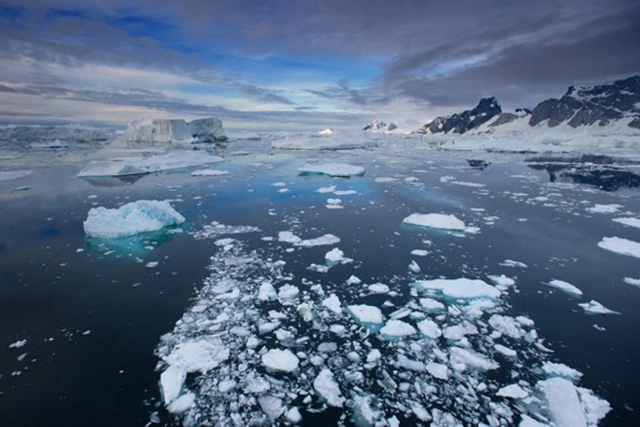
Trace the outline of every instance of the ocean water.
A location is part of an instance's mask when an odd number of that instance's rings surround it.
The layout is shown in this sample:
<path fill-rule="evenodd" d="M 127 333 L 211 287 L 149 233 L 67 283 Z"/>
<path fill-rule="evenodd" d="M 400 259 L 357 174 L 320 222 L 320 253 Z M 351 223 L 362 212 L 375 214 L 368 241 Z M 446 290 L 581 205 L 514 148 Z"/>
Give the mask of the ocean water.
<path fill-rule="evenodd" d="M 487 276 L 505 274 L 517 283 L 502 294 L 499 314 L 529 317 L 549 354 L 523 342 L 519 363 L 504 361 L 488 350 L 481 354 L 495 358 L 502 368 L 468 376 L 496 389 L 523 379 L 533 385 L 543 377 L 535 363 L 537 357 L 571 366 L 584 374 L 578 384 L 611 403 L 612 409 L 600 426 L 637 425 L 640 342 L 632 332 L 640 327 L 637 307 L 640 289 L 622 281 L 626 277 L 640 279 L 640 259 L 603 250 L 596 245 L 604 237 L 617 236 L 640 242 L 640 229 L 620 225 L 611 218 L 640 216 L 640 200 L 633 168 L 622 174 L 594 174 L 598 167 L 575 160 L 551 159 L 556 166 L 544 168 L 545 159 L 529 159 L 525 156 L 432 151 L 411 153 L 399 149 L 387 156 L 379 151 L 271 153 L 262 146 L 251 155 L 236 156 L 220 148 L 227 161 L 211 168 L 230 171 L 228 176 L 192 177 L 187 169 L 127 179 L 81 180 L 74 176 L 87 162 L 76 154 L 72 161 L 50 164 L 19 180 L 0 181 L 0 403 L 3 425 L 40 426 L 55 421 L 65 425 L 144 425 L 153 420 L 170 426 L 182 421 L 165 410 L 159 384 L 166 348 L 190 336 L 179 327 L 172 338 L 162 339 L 206 295 L 200 294 L 207 277 L 244 277 L 243 294 L 262 278 L 297 286 L 301 295 L 290 306 L 275 300 L 261 307 L 238 302 L 235 311 L 249 310 L 244 319 L 220 324 L 212 331 L 226 339 L 233 324 L 253 325 L 271 309 L 287 314 L 282 326 L 303 340 L 287 346 L 270 334 L 260 335 L 264 348 L 285 347 L 309 356 L 301 362 L 301 374 L 320 371 L 316 343 L 335 342 L 337 347 L 322 363 L 332 368 L 346 399 L 372 393 L 387 418 L 395 414 L 401 422 L 417 423 L 416 413 L 390 410 L 402 398 L 410 402 L 420 397 L 411 387 L 404 396 L 384 387 L 387 374 L 398 383 L 414 384 L 430 376 L 401 369 L 396 363 L 372 368 L 361 383 L 346 383 L 343 373 L 353 369 L 344 355 L 351 350 L 366 358 L 368 346 L 383 348 L 383 361 L 396 360 L 396 351 L 417 360 L 416 340 L 386 342 L 363 330 L 346 314 L 337 320 L 352 332 L 336 337 L 326 330 L 331 318 L 320 316 L 318 322 L 301 320 L 295 313 L 300 302 L 314 302 L 317 316 L 319 302 L 334 292 L 345 305 L 364 304 L 380 307 L 385 317 L 419 299 L 410 286 L 416 280 L 463 277 L 491 282 Z M 168 200 L 187 220 L 179 233 L 158 232 L 115 241 L 86 238 L 81 224 L 92 206 L 114 207 L 138 199 Z M 354 422 L 353 406 L 323 410 L 322 400 L 313 395 L 312 378 L 271 373 L 272 389 L 281 400 L 299 407 L 306 425 Z M 197 397 L 198 426 L 237 411 L 257 423 L 264 417 L 255 399 L 239 410 L 215 399 L 218 373 L 190 374 L 185 384 Z M 412 213 L 449 213 L 480 229 L 478 233 L 455 233 L 401 224 Z M 298 175 L 297 169 L 310 159 L 321 162 L 338 161 L 365 166 L 365 176 L 347 179 Z M 452 387 L 437 384 L 436 397 L 421 400 L 427 409 L 437 408 L 463 419 L 465 405 L 455 403 L 456 388 L 468 384 L 452 375 Z M 264 260 L 259 268 L 225 272 L 224 249 L 214 241 L 227 237 L 238 239 L 229 253 Z M 259 362 L 259 346 L 254 354 L 231 356 L 223 375 L 240 378 L 253 371 L 266 374 Z M 250 225 L 261 231 L 199 240 L 193 235 L 213 220 L 226 225 Z M 300 248 L 277 240 L 280 231 L 291 231 L 305 239 L 330 233 L 341 238 L 337 245 Z M 325 273 L 307 270 L 311 264 L 325 264 L 324 254 L 336 246 L 353 262 L 333 266 Z M 486 322 L 491 310 L 475 324 L 481 332 L 467 336 L 474 349 L 487 349 Z M 577 305 L 594 299 L 621 315 L 588 315 Z M 554 278 L 572 283 L 585 293 L 580 299 L 545 285 Z M 384 282 L 395 294 L 372 294 L 365 286 Z M 590 212 L 595 205 L 621 205 L 615 213 Z M 469 158 L 481 158 L 492 163 L 483 169 L 470 167 Z M 328 186 L 357 193 L 345 195 L 316 192 Z M 343 209 L 327 209 L 328 198 L 340 198 Z M 439 321 L 442 327 L 454 324 L 452 311 Z M 361 285 L 344 284 L 352 274 L 363 280 Z M 502 265 L 508 259 L 524 263 L 527 268 Z M 427 257 L 411 255 L 414 249 L 428 250 Z M 408 270 L 413 260 L 421 267 L 419 274 Z M 517 423 L 520 406 L 509 403 Z M 11 343 L 27 339 L 21 348 L 8 348 Z M 19 185 L 32 186 L 28 191 L 10 191 Z M 375 182 L 380 177 L 395 178 L 394 182 Z M 311 404 L 302 402 L 307 394 L 313 397 Z M 489 401 L 476 398 L 482 409 Z M 440 342 L 442 350 L 456 345 Z M 159 262 L 155 268 L 146 267 L 147 262 Z M 369 344 L 353 347 L 354 340 Z"/>

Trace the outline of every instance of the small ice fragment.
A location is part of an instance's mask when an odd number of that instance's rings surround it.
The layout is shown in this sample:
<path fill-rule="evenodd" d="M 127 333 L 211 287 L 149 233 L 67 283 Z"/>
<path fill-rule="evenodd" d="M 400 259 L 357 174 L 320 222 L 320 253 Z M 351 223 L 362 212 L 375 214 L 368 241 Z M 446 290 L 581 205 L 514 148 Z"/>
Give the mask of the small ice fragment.
<path fill-rule="evenodd" d="M 587 211 L 591 213 L 614 213 L 618 211 L 618 209 L 622 208 L 624 206 L 617 204 L 596 204 L 592 207 L 586 208 Z"/>
<path fill-rule="evenodd" d="M 193 176 L 217 176 L 228 175 L 229 173 L 228 171 L 209 169 L 205 169 L 203 170 L 198 170 L 191 172 L 192 177 Z"/>
<path fill-rule="evenodd" d="M 382 313 L 378 307 L 366 305 L 351 305 L 347 307 L 349 311 L 360 323 L 365 324 L 369 324 L 378 325 L 383 323 L 383 317 Z"/>
<path fill-rule="evenodd" d="M 640 219 L 638 218 L 629 217 L 627 218 L 617 218 L 611 219 L 615 222 L 617 222 L 627 226 L 638 228 L 640 228 Z"/>
<path fill-rule="evenodd" d="M 335 184 L 334 186 L 330 186 L 324 187 L 319 188 L 316 192 L 321 193 L 332 193 L 337 190 Z"/>
<path fill-rule="evenodd" d="M 28 352 L 27 354 L 26 352 L 22 354 L 17 357 L 17 361 L 20 362 L 21 362 L 25 359 L 28 354 Z"/>
<path fill-rule="evenodd" d="M 420 300 L 420 304 L 423 310 L 429 312 L 433 312 L 440 311 L 444 310 L 445 306 L 440 302 L 434 299 L 430 298 L 421 298 Z"/>
<path fill-rule="evenodd" d="M 512 286 L 515 284 L 515 280 L 504 275 L 496 276 L 498 275 L 489 275 L 488 278 L 497 285 L 504 286 Z"/>
<path fill-rule="evenodd" d="M 502 397 L 506 397 L 514 399 L 522 399 L 528 396 L 529 393 L 516 384 L 512 384 L 507 386 L 500 388 L 496 394 L 498 396 Z"/>
<path fill-rule="evenodd" d="M 331 294 L 329 297 L 322 301 L 322 305 L 326 307 L 330 310 L 336 314 L 341 314 L 342 312 L 341 303 L 339 299 L 335 294 Z"/>
<path fill-rule="evenodd" d="M 357 277 L 353 275 L 352 275 L 347 279 L 346 283 L 350 285 L 355 284 L 360 284 L 361 282 L 361 280 Z"/>
<path fill-rule="evenodd" d="M 415 260 L 412 260 L 408 267 L 408 269 L 414 273 L 420 273 L 421 269 L 420 267 Z"/>
<path fill-rule="evenodd" d="M 366 361 L 367 363 L 371 363 L 375 362 L 381 358 L 381 352 L 377 349 L 372 349 L 367 356 Z"/>
<path fill-rule="evenodd" d="M 555 377 L 557 376 L 566 378 L 570 380 L 575 381 L 579 380 L 583 375 L 582 373 L 566 365 L 561 363 L 545 362 L 542 367 L 543 370 L 548 377 Z"/>
<path fill-rule="evenodd" d="M 499 264 L 502 266 L 508 267 L 527 268 L 527 264 L 517 261 L 509 259 L 507 259 L 501 263 Z"/>
<path fill-rule="evenodd" d="M 537 382 L 537 385 L 544 395 L 551 418 L 555 425 L 559 427 L 586 427 L 587 425 L 585 417 L 576 388 L 569 380 L 556 377 Z"/>
<path fill-rule="evenodd" d="M 553 279 L 546 285 L 553 287 L 571 295 L 580 297 L 584 294 L 580 289 L 573 285 L 565 281 Z"/>
<path fill-rule="evenodd" d="M 326 400 L 328 405 L 334 407 L 342 407 L 345 400 L 342 396 L 337 382 L 335 381 L 333 373 L 328 369 L 324 367 L 315 379 L 313 383 L 314 389 Z"/>
<path fill-rule="evenodd" d="M 258 402 L 262 410 L 269 418 L 272 422 L 276 420 L 284 413 L 285 409 L 283 405 L 282 399 L 269 395 L 261 396 L 258 398 Z"/>
<path fill-rule="evenodd" d="M 225 380 L 221 381 L 218 385 L 218 390 L 222 393 L 226 393 L 232 390 L 237 386 L 237 382 L 233 380 L 229 379 L 230 380 Z"/>
<path fill-rule="evenodd" d="M 419 256 L 423 257 L 428 255 L 429 253 L 430 252 L 426 250 L 417 249 L 413 250 L 410 253 L 415 256 Z"/>
<path fill-rule="evenodd" d="M 640 258 L 640 243 L 630 240 L 622 238 L 616 237 L 604 237 L 598 244 L 599 247 L 606 250 L 619 254 L 624 255 Z"/>
<path fill-rule="evenodd" d="M 299 288 L 293 285 L 288 284 L 282 285 L 278 291 L 278 299 L 283 300 L 290 300 L 296 298 L 299 294 Z"/>
<path fill-rule="evenodd" d="M 463 278 L 457 279 L 442 279 L 415 281 L 412 285 L 419 290 L 437 290 L 441 292 L 446 296 L 459 299 L 467 299 L 487 297 L 492 298 L 499 298 L 501 294 L 499 290 L 479 279 L 475 280 Z"/>
<path fill-rule="evenodd" d="M 259 290 L 258 299 L 263 300 L 261 301 L 275 300 L 277 297 L 276 291 L 272 284 L 268 282 L 264 282 L 260 285 Z"/>
<path fill-rule="evenodd" d="M 448 366 L 439 363 L 431 362 L 427 364 L 426 369 L 432 376 L 438 379 L 447 380 L 448 378 Z"/>
<path fill-rule="evenodd" d="M 286 243 L 297 243 L 301 241 L 302 239 L 291 232 L 289 231 L 283 231 L 278 233 L 278 241 Z"/>
<path fill-rule="evenodd" d="M 384 284 L 380 283 L 376 283 L 368 286 L 369 291 L 376 294 L 385 294 L 389 292 L 390 290 L 388 286 Z"/>
<path fill-rule="evenodd" d="M 339 263 L 346 264 L 352 262 L 353 260 L 344 256 L 344 252 L 337 248 L 335 248 L 325 254 L 325 258 L 327 262 L 331 264 L 335 264 Z"/>
<path fill-rule="evenodd" d="M 145 267 L 150 268 L 155 268 L 159 263 L 155 261 L 151 261 L 153 262 L 147 262 L 149 263 L 145 264 Z"/>
<path fill-rule="evenodd" d="M 482 370 L 492 370 L 498 368 L 499 364 L 493 360 L 489 359 L 483 355 L 474 351 L 457 347 L 453 347 L 450 351 L 450 361 L 451 365 L 462 364 L 468 367 L 476 368 Z"/>
<path fill-rule="evenodd" d="M 585 313 L 590 314 L 620 314 L 622 313 L 612 310 L 608 309 L 598 302 L 594 300 L 589 301 L 591 302 L 578 304 L 578 305 L 584 309 Z"/>
<path fill-rule="evenodd" d="M 340 238 L 334 235 L 330 234 L 326 234 L 317 238 L 301 240 L 297 242 L 293 242 L 295 246 L 306 247 L 310 247 L 328 245 L 334 245 L 340 242 Z"/>
<path fill-rule="evenodd" d="M 180 394 L 183 383 L 186 377 L 186 372 L 179 367 L 170 365 L 160 376 L 161 387 L 165 405 L 167 405 L 174 401 Z"/>
<path fill-rule="evenodd" d="M 392 339 L 399 338 L 416 334 L 416 329 L 411 325 L 405 322 L 399 320 L 391 319 L 381 328 L 380 332 L 383 337 Z"/>
<path fill-rule="evenodd" d="M 333 177 L 347 177 L 364 175 L 365 171 L 365 168 L 348 164 L 336 163 L 328 163 L 326 164 L 307 164 L 300 168 L 298 170 L 300 174 L 321 174 Z"/>
<path fill-rule="evenodd" d="M 636 286 L 640 287 L 640 279 L 636 279 L 628 277 L 623 278 L 624 282 L 630 285 Z"/>
<path fill-rule="evenodd" d="M 22 347 L 27 344 L 27 339 L 23 339 L 25 340 L 19 340 L 9 345 L 8 348 L 12 348 L 17 349 Z"/>
<path fill-rule="evenodd" d="M 464 222 L 453 215 L 435 214 L 436 213 L 428 214 L 422 214 L 414 213 L 404 219 L 403 223 L 437 229 L 451 230 L 464 231 L 466 227 Z"/>
<path fill-rule="evenodd" d="M 293 424 L 296 424 L 302 421 L 302 417 L 297 407 L 291 407 L 286 413 L 286 417 L 289 422 Z"/>
<path fill-rule="evenodd" d="M 271 349 L 262 355 L 261 359 L 264 366 L 275 371 L 285 372 L 289 373 L 293 372 L 298 368 L 299 360 L 290 350 Z"/>
<path fill-rule="evenodd" d="M 499 344 L 495 344 L 494 348 L 500 353 L 508 357 L 513 357 L 517 356 L 517 352 L 516 351 L 504 346 Z"/>
<path fill-rule="evenodd" d="M 167 406 L 167 412 L 174 414 L 179 414 L 185 412 L 193 406 L 195 402 L 195 394 L 191 393 L 186 393 L 173 401 L 172 403 Z"/>
<path fill-rule="evenodd" d="M 442 336 L 442 331 L 436 323 L 429 319 L 425 319 L 417 323 L 417 326 L 421 333 L 429 338 L 436 339 Z"/>

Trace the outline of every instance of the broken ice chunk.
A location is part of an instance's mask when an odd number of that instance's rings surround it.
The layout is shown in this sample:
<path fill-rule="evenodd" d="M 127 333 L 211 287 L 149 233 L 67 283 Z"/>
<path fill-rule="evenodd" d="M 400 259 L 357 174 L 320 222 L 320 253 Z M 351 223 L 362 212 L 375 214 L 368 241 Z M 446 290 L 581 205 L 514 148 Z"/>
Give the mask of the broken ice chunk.
<path fill-rule="evenodd" d="M 179 367 L 170 365 L 160 376 L 160 381 L 165 405 L 167 405 L 174 401 L 180 394 L 187 373 Z"/>
<path fill-rule="evenodd" d="M 364 167 L 338 163 L 329 163 L 325 164 L 307 164 L 302 167 L 298 168 L 300 175 L 327 175 L 333 177 L 347 177 L 364 175 L 365 171 Z"/>
<path fill-rule="evenodd" d="M 381 329 L 380 332 L 383 337 L 390 339 L 394 339 L 412 335 L 416 334 L 416 329 L 411 325 L 405 322 L 398 320 L 393 319 L 388 321 Z"/>
<path fill-rule="evenodd" d="M 409 270 L 415 273 L 420 273 L 421 269 L 420 267 L 415 260 L 412 260 L 408 268 Z"/>
<path fill-rule="evenodd" d="M 195 394 L 191 393 L 186 393 L 175 400 L 167 406 L 167 411 L 173 414 L 179 414 L 185 412 L 193 406 L 195 402 Z"/>
<path fill-rule="evenodd" d="M 612 310 L 608 309 L 598 302 L 594 300 L 589 301 L 591 302 L 578 304 L 587 314 L 620 314 L 622 313 Z"/>
<path fill-rule="evenodd" d="M 434 377 L 438 379 L 444 380 L 448 380 L 448 366 L 439 363 L 431 362 L 426 365 L 427 371 Z"/>
<path fill-rule="evenodd" d="M 566 365 L 561 363 L 545 362 L 542 367 L 542 368 L 546 375 L 550 377 L 554 376 L 563 377 L 575 381 L 579 380 L 583 375 L 582 373 Z"/>
<path fill-rule="evenodd" d="M 313 383 L 313 386 L 317 393 L 326 400 L 329 406 L 338 407 L 342 407 L 345 400 L 342 396 L 337 382 L 335 381 L 333 373 L 329 369 L 325 368 L 318 374 Z"/>
<path fill-rule="evenodd" d="M 411 285 L 420 290 L 436 290 L 449 297 L 459 299 L 467 299 L 487 297 L 496 299 L 500 297 L 501 291 L 479 279 L 474 280 L 465 278 L 458 279 L 441 279 L 416 281 Z"/>
<path fill-rule="evenodd" d="M 506 397 L 516 399 L 522 399 L 528 396 L 529 393 L 516 384 L 512 384 L 507 386 L 500 388 L 496 394 L 498 396 L 502 397 Z"/>
<path fill-rule="evenodd" d="M 271 349 L 262 355 L 261 359 L 264 366 L 272 370 L 276 371 L 289 373 L 293 372 L 298 368 L 299 360 L 290 350 Z"/>
<path fill-rule="evenodd" d="M 570 295 L 579 297 L 583 295 L 583 293 L 580 289 L 573 285 L 565 281 L 553 279 L 546 285 L 553 287 L 562 291 Z"/>
<path fill-rule="evenodd" d="M 382 313 L 378 307 L 366 305 L 351 305 L 347 307 L 351 315 L 359 322 L 363 325 L 369 327 L 377 327 L 383 323 L 383 317 Z"/>
<path fill-rule="evenodd" d="M 606 250 L 619 254 L 624 255 L 640 258 L 640 243 L 630 240 L 624 238 L 614 237 L 604 237 L 598 244 L 599 247 Z"/>
<path fill-rule="evenodd" d="M 431 339 L 436 339 L 442 336 L 442 332 L 436 323 L 429 319 L 425 319 L 417 323 L 417 326 L 421 333 Z"/>
<path fill-rule="evenodd" d="M 271 421 L 275 421 L 284 413 L 285 409 L 282 402 L 282 399 L 274 396 L 266 395 L 268 396 L 261 396 L 258 398 L 258 402 L 263 412 L 268 416 Z"/>
<path fill-rule="evenodd" d="M 344 256 L 344 252 L 337 248 L 335 248 L 325 254 L 325 258 L 328 264 L 339 264 L 337 263 L 345 264 L 349 263 L 353 261 L 353 259 Z"/>
<path fill-rule="evenodd" d="M 168 356 L 164 357 L 165 362 L 172 366 L 182 369 L 187 372 L 198 372 L 205 373 L 215 368 L 228 359 L 230 352 L 219 338 L 205 338 L 207 337 L 185 342 L 178 344 Z"/>
<path fill-rule="evenodd" d="M 342 312 L 341 303 L 339 299 L 335 294 L 331 294 L 329 297 L 322 301 L 322 305 L 326 307 L 330 310 L 336 314 L 341 314 Z"/>

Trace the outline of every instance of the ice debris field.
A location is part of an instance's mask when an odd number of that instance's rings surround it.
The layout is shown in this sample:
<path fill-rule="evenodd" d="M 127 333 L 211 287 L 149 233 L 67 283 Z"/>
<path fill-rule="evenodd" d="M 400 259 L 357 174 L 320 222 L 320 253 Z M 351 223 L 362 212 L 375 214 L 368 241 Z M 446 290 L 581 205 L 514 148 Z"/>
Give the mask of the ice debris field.
<path fill-rule="evenodd" d="M 403 166 L 398 168 L 392 159 L 383 169 L 369 157 L 330 155 L 291 163 L 269 179 L 268 192 L 302 202 L 298 212 L 284 214 L 273 204 L 259 223 L 220 223 L 216 217 L 189 217 L 184 198 L 132 201 L 92 206 L 82 226 L 87 238 L 109 241 L 165 229 L 181 232 L 210 245 L 208 276 L 195 291 L 192 301 L 173 329 L 162 336 L 156 349 L 159 391 L 164 409 L 183 425 L 288 425 L 330 421 L 342 425 L 375 426 L 421 425 L 443 426 L 596 426 L 613 408 L 599 392 L 583 386 L 584 374 L 559 358 L 540 333 L 533 318 L 510 301 L 519 295 L 521 279 L 538 266 L 511 252 L 489 268 L 489 261 L 468 259 L 479 249 L 478 240 L 504 220 L 499 208 L 489 212 L 480 201 L 496 198 L 522 208 L 520 216 L 512 218 L 516 225 L 530 221 L 527 209 L 540 209 L 585 220 L 595 217 L 608 225 L 590 248 L 612 257 L 640 258 L 640 244 L 631 233 L 640 226 L 639 214 L 618 203 L 591 203 L 592 190 L 562 181 L 543 184 L 535 173 L 508 175 L 519 187 L 499 191 L 479 173 L 470 174 L 459 165 L 438 167 L 430 159 L 404 168 L 401 146 L 389 155 Z M 76 175 L 81 178 L 118 177 L 185 169 L 192 180 L 204 183 L 208 179 L 234 179 L 234 166 L 229 163 L 219 169 L 202 169 L 204 165 L 229 161 L 205 152 L 179 151 L 142 157 L 127 157 L 91 161 Z M 359 214 L 378 208 L 394 235 L 414 236 L 411 249 L 381 240 L 379 259 L 404 259 L 402 273 L 371 275 L 365 267 L 370 260 L 359 238 L 335 224 L 348 218 L 357 224 Z M 569 278 L 547 274 L 539 290 L 559 299 L 563 293 L 581 315 L 625 316 L 593 299 L 589 291 Z M 271 140 L 271 149 L 301 150 L 320 149 L 374 149 L 380 143 L 364 136 L 348 144 L 327 134 Z M 411 201 L 399 208 L 376 205 L 375 191 Z M 307 227 L 304 219 L 336 214 L 320 226 Z M 25 170 L 2 174 L 0 180 L 18 179 L 31 173 Z M 237 161 L 261 169 L 268 161 L 263 158 Z M 619 279 L 629 286 L 640 287 L 640 276 Z M 425 183 L 427 175 L 436 189 L 447 194 L 432 194 Z M 438 273 L 437 264 L 457 266 L 446 274 Z M 575 261 L 568 256 L 550 261 L 561 266 Z M 14 351 L 26 344 L 26 339 L 9 344 Z M 365 224 L 366 233 L 374 233 L 376 224 Z M 159 263 L 152 260 L 144 265 L 153 270 Z M 206 194 L 196 196 L 191 203 L 198 203 Z M 206 191 L 219 191 L 214 183 Z M 252 158 L 251 152 L 235 158 Z"/>

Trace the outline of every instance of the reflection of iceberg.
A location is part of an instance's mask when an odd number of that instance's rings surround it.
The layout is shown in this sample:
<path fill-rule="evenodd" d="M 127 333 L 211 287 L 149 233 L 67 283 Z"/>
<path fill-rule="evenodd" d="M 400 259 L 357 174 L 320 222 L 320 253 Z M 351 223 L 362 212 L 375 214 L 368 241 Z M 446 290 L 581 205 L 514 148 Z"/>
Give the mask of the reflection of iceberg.
<path fill-rule="evenodd" d="M 106 239 L 90 237 L 86 237 L 86 246 L 89 251 L 104 255 L 111 255 L 109 254 L 135 256 L 142 257 L 147 253 L 150 246 L 155 247 L 170 240 L 176 231 L 182 231 L 181 229 L 171 228 L 164 228 L 157 231 L 138 234 L 131 236 L 114 239 Z"/>
<path fill-rule="evenodd" d="M 132 185 L 146 175 L 144 174 L 140 174 L 136 175 L 113 176 L 101 177 L 87 177 L 81 178 L 86 181 L 95 187 L 117 187 L 121 186 Z"/>

